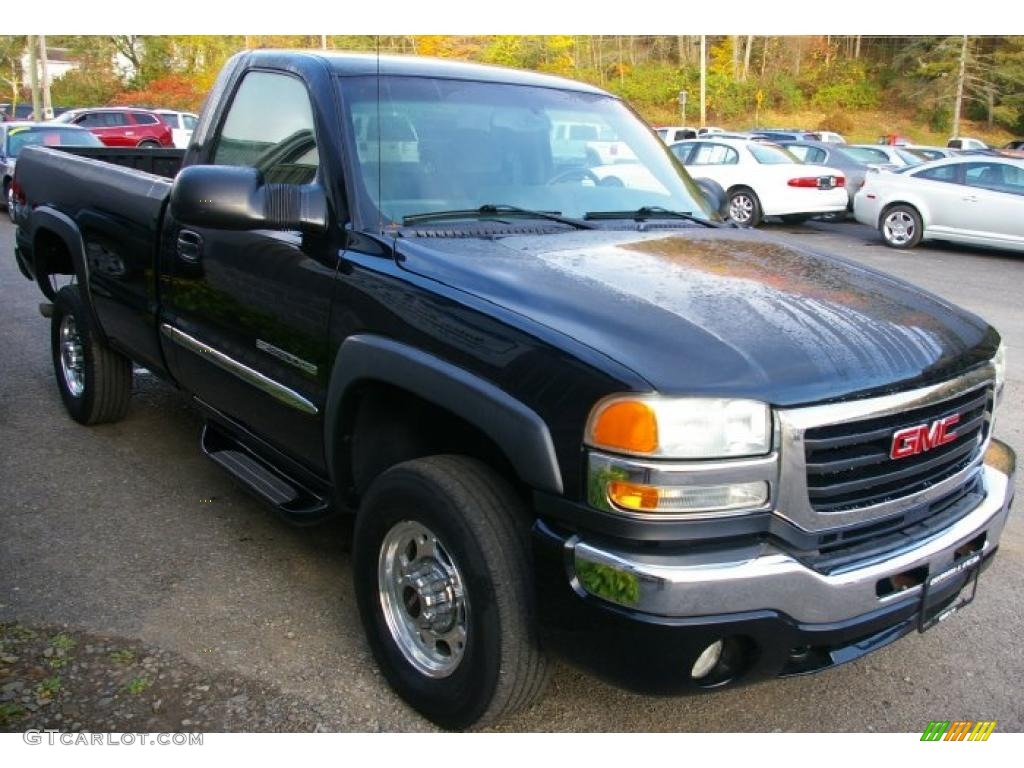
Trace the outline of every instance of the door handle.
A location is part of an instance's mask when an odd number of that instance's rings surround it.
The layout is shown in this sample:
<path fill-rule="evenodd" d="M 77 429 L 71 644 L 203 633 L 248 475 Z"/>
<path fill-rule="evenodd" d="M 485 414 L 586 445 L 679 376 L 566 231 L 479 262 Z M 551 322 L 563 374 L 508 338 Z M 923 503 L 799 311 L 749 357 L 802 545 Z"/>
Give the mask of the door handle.
<path fill-rule="evenodd" d="M 977 196 L 971 195 L 961 198 L 966 202 L 978 202 L 978 200 Z"/>
<path fill-rule="evenodd" d="M 203 240 L 202 236 L 190 230 L 182 230 L 178 232 L 177 243 L 177 253 L 180 259 L 189 263 L 199 263 L 202 252 Z"/>

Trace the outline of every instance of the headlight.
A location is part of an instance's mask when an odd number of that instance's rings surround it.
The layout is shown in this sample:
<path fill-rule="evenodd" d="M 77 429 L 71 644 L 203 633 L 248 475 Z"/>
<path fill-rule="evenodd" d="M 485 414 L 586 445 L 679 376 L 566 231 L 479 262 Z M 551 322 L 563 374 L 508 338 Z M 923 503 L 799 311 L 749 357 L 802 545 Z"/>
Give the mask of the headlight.
<path fill-rule="evenodd" d="M 1006 350 L 1005 343 L 1001 343 L 992 361 L 995 368 L 995 387 L 996 401 L 998 402 L 1002 395 L 1005 383 L 1006 375 Z"/>
<path fill-rule="evenodd" d="M 742 399 L 708 398 L 671 398 L 651 395 L 647 396 L 622 395 L 604 399 L 593 409 L 587 424 L 585 440 L 591 446 L 625 454 L 676 459 L 707 459 L 765 455 L 771 450 L 771 409 L 764 403 Z"/>

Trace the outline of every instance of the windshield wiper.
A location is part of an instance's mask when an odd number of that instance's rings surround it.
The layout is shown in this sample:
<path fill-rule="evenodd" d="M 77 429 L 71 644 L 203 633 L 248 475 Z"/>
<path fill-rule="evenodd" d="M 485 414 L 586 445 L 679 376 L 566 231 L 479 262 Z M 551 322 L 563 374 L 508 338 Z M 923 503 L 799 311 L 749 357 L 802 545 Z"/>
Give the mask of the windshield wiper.
<path fill-rule="evenodd" d="M 498 204 L 485 204 L 476 209 L 441 211 L 414 214 L 403 217 L 403 225 L 425 222 L 495 215 L 509 215 L 550 220 L 570 226 L 576 229 L 595 229 L 594 225 L 590 225 L 579 219 L 573 219 L 561 216 L 560 212 L 538 211 L 510 205 Z"/>
<path fill-rule="evenodd" d="M 709 228 L 721 228 L 723 224 L 696 216 L 689 212 L 669 210 L 659 206 L 644 206 L 634 210 L 614 211 L 596 211 L 585 213 L 584 220 L 603 220 L 626 219 L 640 222 L 653 219 L 677 219 L 696 223 Z"/>

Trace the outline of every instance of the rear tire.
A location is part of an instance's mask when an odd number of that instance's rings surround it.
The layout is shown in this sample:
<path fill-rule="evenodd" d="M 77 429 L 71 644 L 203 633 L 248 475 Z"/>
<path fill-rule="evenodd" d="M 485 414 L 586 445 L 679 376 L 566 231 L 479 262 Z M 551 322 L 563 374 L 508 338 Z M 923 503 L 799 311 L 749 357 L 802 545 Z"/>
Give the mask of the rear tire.
<path fill-rule="evenodd" d="M 353 549 L 354 583 L 361 617 L 372 652 L 389 683 L 404 700 L 428 719 L 449 730 L 485 725 L 532 703 L 542 694 L 548 679 L 548 664 L 537 643 L 527 516 L 519 497 L 502 477 L 480 461 L 462 456 L 435 456 L 407 461 L 384 472 L 372 484 L 357 517 Z"/>
<path fill-rule="evenodd" d="M 89 313 L 77 286 L 66 286 L 56 294 L 51 321 L 51 347 L 54 370 L 61 397 L 71 417 L 80 423 L 90 425 L 117 421 L 124 417 L 128 408 L 132 383 L 132 364 L 127 358 L 111 350 L 96 338 Z"/>
<path fill-rule="evenodd" d="M 757 227 L 763 219 L 762 207 L 756 194 L 750 188 L 741 187 L 731 191 L 729 195 L 729 218 L 741 227 Z"/>
<path fill-rule="evenodd" d="M 138 146 L 138 148 L 145 149 L 157 149 L 161 147 L 160 143 L 153 141 L 142 141 Z"/>
<path fill-rule="evenodd" d="M 899 204 L 890 207 L 883 212 L 879 226 L 879 231 L 886 245 L 898 249 L 909 249 L 915 247 L 921 240 L 923 236 L 923 223 L 920 215 L 916 209 L 909 205 Z"/>

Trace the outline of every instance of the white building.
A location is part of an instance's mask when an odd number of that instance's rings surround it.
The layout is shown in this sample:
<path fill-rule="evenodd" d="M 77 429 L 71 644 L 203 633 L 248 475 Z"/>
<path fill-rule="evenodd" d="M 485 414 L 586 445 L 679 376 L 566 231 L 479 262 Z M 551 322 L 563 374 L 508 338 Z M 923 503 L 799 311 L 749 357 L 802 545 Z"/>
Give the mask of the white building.
<path fill-rule="evenodd" d="M 71 59 L 67 49 L 47 47 L 46 73 L 48 84 L 52 85 L 53 82 L 73 70 L 79 68 L 79 63 Z M 27 49 L 23 54 L 21 60 L 24 87 L 29 87 L 31 81 L 29 72 L 30 66 L 30 59 Z M 39 77 L 40 86 L 43 86 L 43 68 L 40 62 Z"/>

